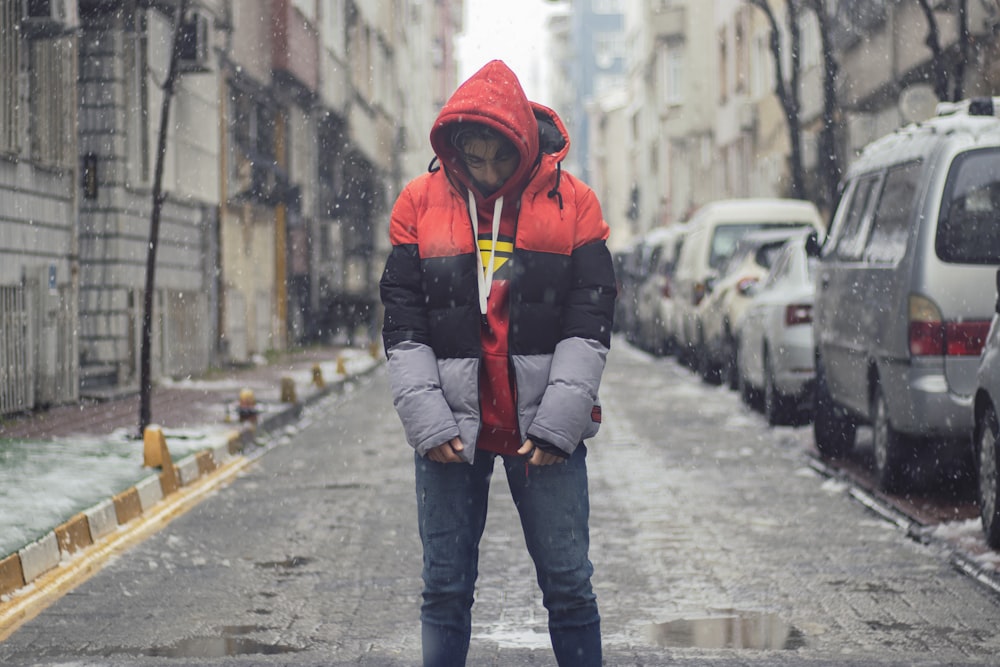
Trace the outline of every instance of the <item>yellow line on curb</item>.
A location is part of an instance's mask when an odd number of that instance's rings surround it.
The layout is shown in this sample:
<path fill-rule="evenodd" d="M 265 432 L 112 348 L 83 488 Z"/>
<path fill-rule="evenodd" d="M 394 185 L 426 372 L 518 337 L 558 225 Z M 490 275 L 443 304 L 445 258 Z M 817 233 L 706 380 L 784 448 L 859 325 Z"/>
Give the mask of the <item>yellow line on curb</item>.
<path fill-rule="evenodd" d="M 201 501 L 207 494 L 229 481 L 252 461 L 244 456 L 239 456 L 208 475 L 204 476 L 165 498 L 150 511 L 129 522 L 91 546 L 34 580 L 27 586 L 12 594 L 12 599 L 0 605 L 0 642 L 5 641 L 22 625 L 32 619 L 65 594 L 80 585 L 99 572 L 109 560 L 154 534 Z"/>

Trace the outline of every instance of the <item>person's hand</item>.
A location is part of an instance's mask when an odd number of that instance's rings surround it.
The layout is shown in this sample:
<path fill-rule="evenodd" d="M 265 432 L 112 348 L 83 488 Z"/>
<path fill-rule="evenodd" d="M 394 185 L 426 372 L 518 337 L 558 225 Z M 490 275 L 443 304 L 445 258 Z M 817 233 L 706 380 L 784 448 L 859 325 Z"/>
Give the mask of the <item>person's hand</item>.
<path fill-rule="evenodd" d="M 461 441 L 460 438 L 456 437 L 428 451 L 427 458 L 438 463 L 457 463 L 462 461 L 459 453 L 464 450 L 464 446 Z"/>
<path fill-rule="evenodd" d="M 565 459 L 553 454 L 548 453 L 536 447 L 530 439 L 526 439 L 523 445 L 517 452 L 519 455 L 528 456 L 528 463 L 537 466 L 549 465 L 563 462 Z"/>

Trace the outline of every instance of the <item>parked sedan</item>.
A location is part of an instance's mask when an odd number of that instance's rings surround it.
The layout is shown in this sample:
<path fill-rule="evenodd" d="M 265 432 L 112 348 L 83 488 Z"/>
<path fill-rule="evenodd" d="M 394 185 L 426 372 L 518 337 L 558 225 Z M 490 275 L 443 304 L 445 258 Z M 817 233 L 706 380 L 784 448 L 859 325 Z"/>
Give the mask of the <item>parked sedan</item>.
<path fill-rule="evenodd" d="M 973 425 L 972 445 L 978 480 L 978 496 L 981 518 L 986 540 L 992 548 L 1000 548 L 1000 467 L 997 462 L 1000 457 L 1000 426 L 997 419 L 1000 414 L 1000 298 L 998 298 L 996 309 L 980 359 L 977 375 L 977 386 L 973 402 Z M 1000 270 L 997 274 L 997 287 L 1000 294 Z"/>
<path fill-rule="evenodd" d="M 701 325 L 700 343 L 697 349 L 698 371 L 707 382 L 728 381 L 732 389 L 737 389 L 736 357 L 737 343 L 739 336 L 739 323 L 756 287 L 768 274 L 778 253 L 787 240 L 802 233 L 802 227 L 787 227 L 750 232 L 738 241 L 732 254 L 722 268 L 719 279 L 712 284 L 708 294 L 699 305 L 697 312 Z"/>
<path fill-rule="evenodd" d="M 643 275 L 636 288 L 634 344 L 656 355 L 672 353 L 674 347 L 675 335 L 675 325 L 674 302 L 672 294 L 672 277 L 678 255 L 683 242 L 684 224 L 674 224 L 669 226 L 656 228 L 648 233 L 640 242 L 646 257 Z"/>
<path fill-rule="evenodd" d="M 796 423 L 811 410 L 814 378 L 812 315 L 815 264 L 819 248 L 816 232 L 798 234 L 782 246 L 766 279 L 755 292 L 739 324 L 740 334 L 737 351 L 737 370 L 739 390 L 745 401 L 753 406 L 762 402 L 767 421 L 772 425 Z"/>

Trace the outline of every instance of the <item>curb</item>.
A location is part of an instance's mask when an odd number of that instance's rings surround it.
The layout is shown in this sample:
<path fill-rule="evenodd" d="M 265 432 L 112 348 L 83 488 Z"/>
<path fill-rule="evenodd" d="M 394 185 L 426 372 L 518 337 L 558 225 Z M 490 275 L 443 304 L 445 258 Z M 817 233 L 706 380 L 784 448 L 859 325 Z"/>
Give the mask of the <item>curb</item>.
<path fill-rule="evenodd" d="M 226 443 L 192 453 L 175 462 L 171 462 L 127 489 L 77 514 L 42 537 L 0 560 L 0 642 L 34 614 L 25 608 L 30 602 L 20 598 L 30 597 L 29 587 L 51 577 L 57 569 L 85 556 L 92 551 L 110 551 L 133 526 L 145 519 L 153 520 L 160 513 L 170 513 L 162 507 L 175 500 L 186 509 L 194 504 L 178 497 L 191 490 L 199 501 L 201 495 L 232 476 L 265 451 L 248 452 L 258 435 L 281 429 L 299 419 L 304 408 L 329 395 L 341 393 L 345 386 L 372 372 L 381 364 L 374 354 L 375 363 L 356 373 L 347 373 L 335 382 L 326 384 L 310 395 L 264 417 L 257 425 L 247 424 L 229 434 Z M 67 582 L 46 582 L 60 588 L 64 588 Z M 87 572 L 96 572 L 97 568 L 85 565 Z M 193 492 L 195 486 L 204 487 Z"/>
<path fill-rule="evenodd" d="M 810 456 L 808 465 L 815 471 L 828 478 L 841 481 L 848 485 L 848 495 L 867 509 L 889 523 L 893 524 L 908 538 L 921 544 L 932 545 L 947 552 L 949 561 L 954 568 L 996 594 L 1000 594 L 1000 572 L 993 568 L 985 567 L 969 554 L 948 540 L 931 535 L 924 523 L 908 516 L 889 503 L 857 486 L 849 477 L 837 471 L 816 457 Z"/>

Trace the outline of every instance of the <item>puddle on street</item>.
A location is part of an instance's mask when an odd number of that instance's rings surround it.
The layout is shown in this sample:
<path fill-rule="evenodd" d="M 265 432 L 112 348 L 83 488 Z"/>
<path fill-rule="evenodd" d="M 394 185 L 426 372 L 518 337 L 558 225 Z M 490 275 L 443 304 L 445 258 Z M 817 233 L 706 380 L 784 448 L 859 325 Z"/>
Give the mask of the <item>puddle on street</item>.
<path fill-rule="evenodd" d="M 111 649 L 103 651 L 104 657 L 120 653 L 156 657 L 179 658 L 210 658 L 249 655 L 274 655 L 298 652 L 304 649 L 278 644 L 268 644 L 244 637 L 232 636 L 266 631 L 272 629 L 267 626 L 252 624 L 254 625 L 231 625 L 222 627 L 222 636 L 206 636 L 183 639 L 167 646 L 158 646 L 142 649 Z"/>
<path fill-rule="evenodd" d="M 256 562 L 255 566 L 259 568 L 272 569 L 292 569 L 304 566 L 312 562 L 313 559 L 307 557 L 293 556 L 281 561 Z"/>
<path fill-rule="evenodd" d="M 142 655 L 157 657 L 182 658 L 203 658 L 222 657 L 242 655 L 272 655 L 297 652 L 302 649 L 278 644 L 266 644 L 255 640 L 237 637 L 196 637 L 178 641 L 174 644 L 167 646 L 150 648 L 142 651 Z"/>
<path fill-rule="evenodd" d="M 753 612 L 731 612 L 726 614 L 679 620 L 650 625 L 646 630 L 647 639 L 657 646 L 679 648 L 755 649 L 760 650 L 795 649 L 805 646 L 804 637 L 800 630 L 783 621 L 778 615 Z"/>

